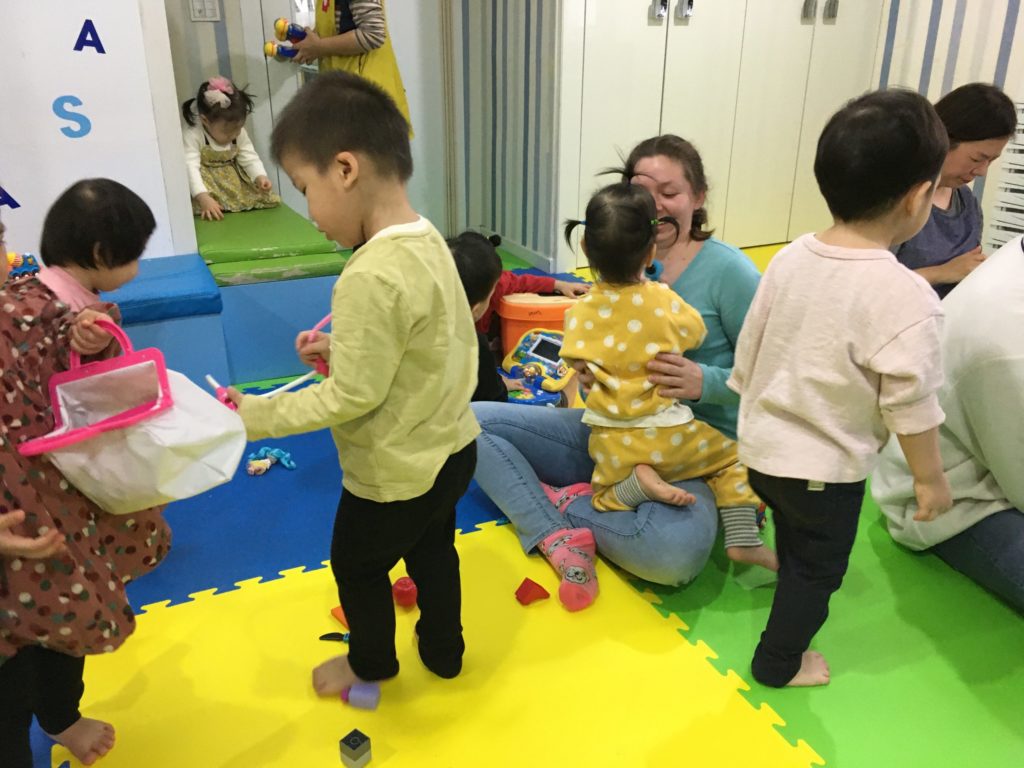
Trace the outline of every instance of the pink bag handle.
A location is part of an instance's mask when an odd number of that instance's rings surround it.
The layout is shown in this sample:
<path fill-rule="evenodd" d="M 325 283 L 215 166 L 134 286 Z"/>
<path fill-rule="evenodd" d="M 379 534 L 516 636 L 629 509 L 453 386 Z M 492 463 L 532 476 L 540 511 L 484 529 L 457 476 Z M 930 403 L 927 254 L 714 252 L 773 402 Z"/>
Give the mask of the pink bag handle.
<path fill-rule="evenodd" d="M 112 337 L 118 341 L 122 350 L 122 354 L 133 352 L 134 350 L 130 340 L 122 328 L 110 319 L 105 317 L 99 317 L 93 323 L 108 331 Z M 79 353 L 72 349 L 69 357 L 70 369 L 80 368 L 82 364 Z"/>

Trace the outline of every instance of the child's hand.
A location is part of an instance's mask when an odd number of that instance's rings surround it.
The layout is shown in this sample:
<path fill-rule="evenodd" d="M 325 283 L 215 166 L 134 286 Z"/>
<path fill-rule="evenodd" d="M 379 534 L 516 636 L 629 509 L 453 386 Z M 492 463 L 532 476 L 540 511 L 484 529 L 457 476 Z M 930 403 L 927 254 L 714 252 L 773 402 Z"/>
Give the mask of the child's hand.
<path fill-rule="evenodd" d="M 261 175 L 255 178 L 255 183 L 258 188 L 263 191 L 270 191 L 272 188 L 272 182 L 266 175 Z"/>
<path fill-rule="evenodd" d="M 236 406 L 236 408 L 240 406 L 243 398 L 243 394 L 233 387 L 226 387 L 224 391 L 226 396 L 230 402 Z"/>
<path fill-rule="evenodd" d="M 567 360 L 570 365 L 577 373 L 580 387 L 585 395 L 589 394 L 596 380 L 594 374 L 590 369 L 585 361 L 579 360 Z"/>
<path fill-rule="evenodd" d="M 321 43 L 321 39 L 315 31 L 306 27 L 306 37 L 302 40 L 296 43 L 291 46 L 298 51 L 293 60 L 300 64 L 313 62 L 322 57 L 322 53 L 320 47 Z"/>
<path fill-rule="evenodd" d="M 519 379 L 511 379 L 501 376 L 501 378 L 505 386 L 507 391 L 521 391 L 525 389 L 524 383 Z"/>
<path fill-rule="evenodd" d="M 590 290 L 590 284 L 567 281 L 556 280 L 554 284 L 554 288 L 556 292 L 568 297 L 578 297 L 587 294 Z"/>
<path fill-rule="evenodd" d="M 315 367 L 318 359 L 330 363 L 330 336 L 322 332 L 303 331 L 296 338 L 295 347 L 300 360 L 309 367 Z"/>
<path fill-rule="evenodd" d="M 30 559 L 40 559 L 63 553 L 66 549 L 63 534 L 58 530 L 54 529 L 34 538 L 25 537 L 14 534 L 11 529 L 25 520 L 25 513 L 21 510 L 16 510 L 9 513 L 0 514 L 0 556 L 25 558 Z"/>
<path fill-rule="evenodd" d="M 95 325 L 96 320 L 100 318 L 111 319 L 107 314 L 90 309 L 83 309 L 76 317 L 71 328 L 71 338 L 70 343 L 73 350 L 83 356 L 95 355 L 106 349 L 111 340 L 111 335 L 104 329 Z"/>
<path fill-rule="evenodd" d="M 204 192 L 199 194 L 196 199 L 201 209 L 201 218 L 205 220 L 223 220 L 223 210 L 219 203 L 208 193 Z"/>
<path fill-rule="evenodd" d="M 953 503 L 950 485 L 944 473 L 940 473 L 936 478 L 925 481 L 914 481 L 914 490 L 918 505 L 918 510 L 912 518 L 916 521 L 932 521 L 940 514 L 949 510 Z"/>

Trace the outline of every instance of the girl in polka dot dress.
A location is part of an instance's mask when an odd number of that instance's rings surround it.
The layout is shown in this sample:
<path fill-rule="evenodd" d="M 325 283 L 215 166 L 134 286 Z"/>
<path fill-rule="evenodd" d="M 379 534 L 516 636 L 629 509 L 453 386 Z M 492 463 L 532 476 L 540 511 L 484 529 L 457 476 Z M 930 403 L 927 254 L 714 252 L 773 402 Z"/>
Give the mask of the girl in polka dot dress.
<path fill-rule="evenodd" d="M 654 258 L 657 227 L 679 227 L 672 217 L 657 219 L 654 199 L 643 187 L 619 183 L 600 190 L 589 202 L 585 221 L 568 220 L 565 231 L 567 241 L 576 226 L 586 226 L 580 244 L 598 281 L 589 294 L 566 314 L 566 328 L 562 351 L 563 358 L 579 370 L 587 369 L 595 380 L 587 398 L 583 421 L 592 427 L 588 450 L 596 465 L 592 479 L 594 509 L 605 511 L 633 509 L 646 500 L 682 506 L 695 502 L 693 496 L 669 483 L 698 478 L 705 479 L 715 495 L 725 529 L 725 545 L 731 559 L 778 570 L 776 554 L 761 541 L 756 520 L 760 500 L 749 487 L 746 469 L 738 462 L 736 443 L 697 419 L 688 406 L 660 395 L 647 376 L 646 363 L 660 353 L 682 354 L 701 345 L 706 331 L 701 315 L 663 283 L 645 281 L 644 271 Z"/>
<path fill-rule="evenodd" d="M 70 485 L 43 456 L 24 457 L 16 449 L 21 442 L 44 435 L 54 428 L 48 390 L 51 375 L 68 367 L 68 343 L 84 355 L 108 348 L 110 336 L 88 326 L 97 313 L 86 309 L 76 319 L 52 289 L 35 277 L 25 277 L 0 285 L 0 563 L 0 766 L 32 768 L 29 729 L 34 714 L 44 731 L 69 749 L 83 764 L 90 765 L 114 747 L 114 730 L 110 724 L 82 716 L 78 709 L 83 690 L 84 655 L 115 651 L 135 630 L 135 620 L 125 592 L 126 583 L 154 568 L 169 551 L 170 531 L 159 509 L 118 516 L 108 515 Z M 89 255 L 132 250 L 137 260 L 156 223 L 142 200 L 122 187 L 136 205 L 110 199 L 88 186 L 84 187 L 78 220 L 48 215 L 43 234 L 44 254 L 48 242 L 80 240 Z M 7 259 L 0 259 L 0 284 L 7 278 Z"/>

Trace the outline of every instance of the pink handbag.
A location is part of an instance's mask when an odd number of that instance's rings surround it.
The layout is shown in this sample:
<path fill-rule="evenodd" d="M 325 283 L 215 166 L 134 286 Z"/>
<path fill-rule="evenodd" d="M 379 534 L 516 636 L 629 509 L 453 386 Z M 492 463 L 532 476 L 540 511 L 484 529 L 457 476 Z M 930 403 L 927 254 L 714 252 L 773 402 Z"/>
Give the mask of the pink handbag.
<path fill-rule="evenodd" d="M 71 352 L 69 370 L 55 374 L 50 381 L 50 398 L 56 424 L 53 432 L 19 445 L 22 455 L 44 454 L 74 486 L 109 513 L 125 514 L 196 495 L 231 479 L 242 457 L 246 441 L 244 426 L 239 416 L 180 373 L 168 370 L 160 349 L 134 350 L 126 333 L 114 323 L 103 319 L 96 321 L 120 342 L 123 355 L 83 365 L 77 353 Z"/>

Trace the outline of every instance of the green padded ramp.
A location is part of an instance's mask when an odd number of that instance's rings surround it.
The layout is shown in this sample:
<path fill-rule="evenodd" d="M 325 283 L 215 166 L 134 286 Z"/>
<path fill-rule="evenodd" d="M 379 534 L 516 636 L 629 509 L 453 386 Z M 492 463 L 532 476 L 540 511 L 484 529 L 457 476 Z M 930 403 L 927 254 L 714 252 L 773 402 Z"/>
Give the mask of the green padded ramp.
<path fill-rule="evenodd" d="M 337 250 L 335 244 L 329 241 L 304 217 L 283 204 L 275 208 L 226 214 L 222 221 L 207 221 L 195 218 L 198 251 L 209 265 L 327 253 Z"/>
<path fill-rule="evenodd" d="M 210 271 L 218 286 L 227 286 L 338 275 L 352 254 L 350 250 L 327 253 L 318 253 L 267 259 L 265 258 L 209 264 Z"/>

